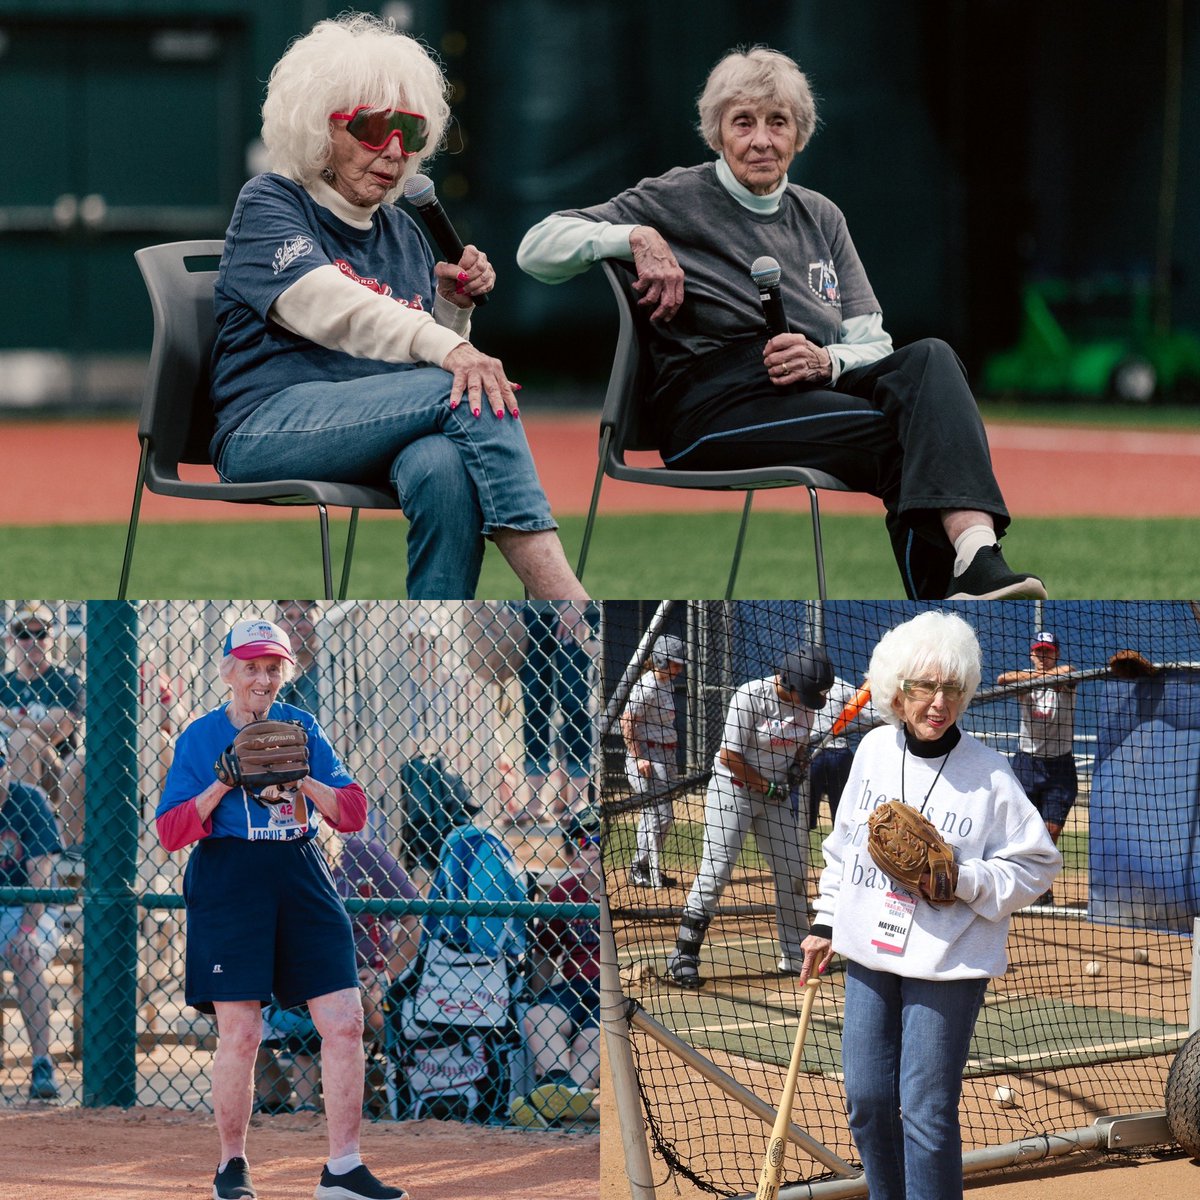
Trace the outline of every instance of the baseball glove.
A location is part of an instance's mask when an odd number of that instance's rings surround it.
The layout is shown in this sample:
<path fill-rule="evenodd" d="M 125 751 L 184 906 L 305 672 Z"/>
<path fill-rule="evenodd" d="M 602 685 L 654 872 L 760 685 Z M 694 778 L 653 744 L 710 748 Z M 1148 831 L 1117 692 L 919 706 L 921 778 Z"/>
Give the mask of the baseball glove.
<path fill-rule="evenodd" d="M 216 761 L 214 769 L 219 780 L 232 787 L 241 786 L 257 799 L 263 800 L 261 793 L 266 787 L 293 784 L 309 774 L 307 735 L 302 725 L 297 722 L 270 720 L 259 720 L 251 722 L 239 730 L 233 742 Z"/>
<path fill-rule="evenodd" d="M 873 860 L 886 874 L 912 892 L 922 895 L 934 905 L 953 904 L 957 873 L 952 851 L 939 836 L 931 822 L 916 810 L 893 799 L 881 805 L 868 818 L 868 850 Z M 927 870 L 929 874 L 928 881 L 922 881 Z"/>
<path fill-rule="evenodd" d="M 1133 679 L 1149 677 L 1157 674 L 1158 668 L 1140 653 L 1130 649 L 1122 649 L 1113 654 L 1108 661 L 1108 671 L 1114 677 L 1120 679 Z"/>

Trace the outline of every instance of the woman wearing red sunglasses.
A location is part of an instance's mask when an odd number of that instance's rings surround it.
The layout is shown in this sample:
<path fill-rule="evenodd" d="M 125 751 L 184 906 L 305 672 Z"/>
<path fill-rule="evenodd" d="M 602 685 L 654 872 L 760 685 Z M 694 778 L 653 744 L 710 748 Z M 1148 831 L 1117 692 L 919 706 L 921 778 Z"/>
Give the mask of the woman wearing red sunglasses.
<path fill-rule="evenodd" d="M 221 476 L 234 482 L 298 476 L 393 487 L 408 519 L 408 598 L 453 599 L 474 597 L 486 538 L 493 540 L 533 598 L 586 599 L 567 563 L 521 426 L 515 389 L 501 361 L 476 349 L 468 338 L 475 300 L 492 289 L 496 275 L 486 255 L 470 244 L 457 263 L 437 262 L 414 219 L 391 202 L 439 145 L 449 118 L 446 78 L 421 44 L 375 16 L 344 13 L 293 42 L 272 71 L 263 108 L 263 136 L 270 169 L 243 186 L 229 226 L 214 295 L 218 331 L 211 370 L 216 429 L 210 449 Z"/>

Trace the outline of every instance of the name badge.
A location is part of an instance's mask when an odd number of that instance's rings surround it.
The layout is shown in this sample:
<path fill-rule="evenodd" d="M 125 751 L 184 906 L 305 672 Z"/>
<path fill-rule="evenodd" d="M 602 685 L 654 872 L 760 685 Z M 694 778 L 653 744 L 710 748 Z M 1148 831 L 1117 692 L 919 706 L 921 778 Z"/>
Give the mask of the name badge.
<path fill-rule="evenodd" d="M 888 891 L 884 897 L 882 907 L 871 944 L 884 952 L 900 955 L 904 953 L 917 905 L 917 898 L 904 891 Z"/>

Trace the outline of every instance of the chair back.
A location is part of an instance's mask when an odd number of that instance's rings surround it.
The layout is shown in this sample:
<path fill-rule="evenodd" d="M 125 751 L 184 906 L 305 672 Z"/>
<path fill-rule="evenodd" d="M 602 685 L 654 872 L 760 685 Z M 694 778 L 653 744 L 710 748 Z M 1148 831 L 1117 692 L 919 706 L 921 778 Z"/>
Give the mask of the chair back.
<path fill-rule="evenodd" d="M 148 290 L 153 316 L 153 341 L 139 423 L 139 438 L 149 444 L 151 470 L 173 474 L 177 463 L 211 463 L 208 447 L 215 426 L 210 394 L 210 358 L 216 332 L 213 298 L 213 288 L 223 244 L 221 240 L 209 239 L 160 244 L 138 249 L 134 256 Z"/>
<path fill-rule="evenodd" d="M 648 318 L 637 306 L 637 297 L 631 286 L 635 277 L 632 266 L 622 260 L 602 259 L 601 265 L 617 300 L 619 325 L 613 364 L 601 416 L 601 431 L 611 429 L 610 453 L 622 464 L 625 450 L 657 450 L 657 440 L 652 410 L 647 398 L 654 373 L 648 347 L 650 334 Z"/>

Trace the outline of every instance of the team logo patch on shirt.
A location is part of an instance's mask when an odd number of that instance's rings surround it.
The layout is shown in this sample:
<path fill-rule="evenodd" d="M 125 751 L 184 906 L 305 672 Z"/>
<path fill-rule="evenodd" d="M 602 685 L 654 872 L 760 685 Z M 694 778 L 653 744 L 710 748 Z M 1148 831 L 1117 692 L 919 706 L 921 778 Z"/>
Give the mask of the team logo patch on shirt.
<path fill-rule="evenodd" d="M 273 259 L 273 273 L 277 274 L 291 265 L 294 261 L 311 253 L 314 248 L 313 242 L 306 235 L 297 235 L 296 237 L 284 242 L 275 252 Z"/>
<path fill-rule="evenodd" d="M 840 305 L 840 293 L 836 270 L 832 262 L 825 260 L 820 260 L 808 264 L 808 283 L 811 290 L 823 303 L 833 306 Z"/>

